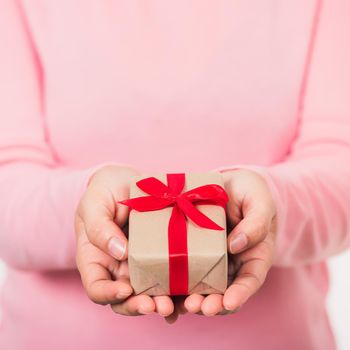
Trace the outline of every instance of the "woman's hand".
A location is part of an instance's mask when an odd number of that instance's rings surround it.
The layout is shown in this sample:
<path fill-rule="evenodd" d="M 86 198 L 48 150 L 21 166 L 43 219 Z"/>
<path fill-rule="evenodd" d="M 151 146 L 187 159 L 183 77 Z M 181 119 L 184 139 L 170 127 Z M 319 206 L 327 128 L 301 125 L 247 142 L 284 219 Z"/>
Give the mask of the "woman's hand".
<path fill-rule="evenodd" d="M 238 170 L 223 172 L 225 187 L 229 197 L 227 212 L 228 218 L 228 226 L 233 228 L 228 237 L 228 243 L 229 255 L 229 261 L 233 259 L 233 264 L 235 272 L 233 283 L 229 285 L 224 295 L 216 294 L 205 296 L 194 294 L 188 296 L 184 303 L 185 307 L 189 312 L 203 314 L 207 316 L 218 314 L 226 314 L 235 312 L 261 287 L 270 268 L 272 263 L 274 252 L 276 225 L 276 209 L 268 186 L 263 178 L 255 171 L 236 169 Z"/>
<path fill-rule="evenodd" d="M 128 207 L 116 203 L 121 198 L 129 198 L 129 187 L 131 176 L 139 174 L 135 169 L 112 165 L 101 168 L 93 175 L 84 194 L 81 199 L 76 212 L 75 225 L 77 244 L 76 262 L 86 292 L 90 299 L 96 303 L 104 305 L 111 304 L 112 310 L 119 314 L 136 316 L 156 312 L 165 317 L 169 317 L 170 323 L 176 314 L 171 298 L 166 296 L 151 297 L 146 295 L 132 295 L 133 291 L 129 279 L 127 260 L 128 251 L 127 246 L 127 239 L 123 230 L 128 220 Z"/>

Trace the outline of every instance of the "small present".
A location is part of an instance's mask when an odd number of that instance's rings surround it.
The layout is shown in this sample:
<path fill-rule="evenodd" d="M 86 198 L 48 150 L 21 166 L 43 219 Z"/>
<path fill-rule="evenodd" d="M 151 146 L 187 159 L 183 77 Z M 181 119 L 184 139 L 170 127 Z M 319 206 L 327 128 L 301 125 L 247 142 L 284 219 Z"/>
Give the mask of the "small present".
<path fill-rule="evenodd" d="M 130 198 L 119 202 L 129 206 L 129 244 L 128 263 L 131 284 L 135 294 L 162 295 L 185 295 L 195 293 L 203 294 L 224 293 L 227 286 L 227 253 L 226 206 L 228 198 L 223 186 L 222 174 L 217 171 L 198 173 L 189 173 L 159 174 L 151 176 L 139 175 L 135 176 L 130 186 Z"/>

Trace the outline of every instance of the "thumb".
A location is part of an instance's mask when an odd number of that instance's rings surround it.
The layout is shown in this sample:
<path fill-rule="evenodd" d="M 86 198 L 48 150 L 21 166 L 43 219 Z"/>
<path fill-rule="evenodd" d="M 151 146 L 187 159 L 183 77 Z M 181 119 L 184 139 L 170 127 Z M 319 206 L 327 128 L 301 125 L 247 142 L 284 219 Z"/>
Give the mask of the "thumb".
<path fill-rule="evenodd" d="M 236 254 L 252 247 L 264 240 L 268 233 L 269 233 L 274 213 L 273 209 L 268 205 L 264 206 L 264 201 L 260 201 L 260 204 L 252 205 L 243 213 L 243 218 L 233 229 L 228 236 L 228 247 L 231 254 Z M 256 203 L 259 203 L 259 199 L 256 197 Z"/>
<path fill-rule="evenodd" d="M 128 241 L 121 227 L 126 223 L 128 208 L 123 208 L 113 202 L 113 198 L 110 202 L 104 198 L 99 198 L 93 197 L 91 198 L 86 198 L 83 207 L 81 218 L 84 224 L 86 233 L 88 238 L 91 243 L 109 255 L 112 256 L 118 260 L 126 260 L 128 252 L 127 245 Z"/>

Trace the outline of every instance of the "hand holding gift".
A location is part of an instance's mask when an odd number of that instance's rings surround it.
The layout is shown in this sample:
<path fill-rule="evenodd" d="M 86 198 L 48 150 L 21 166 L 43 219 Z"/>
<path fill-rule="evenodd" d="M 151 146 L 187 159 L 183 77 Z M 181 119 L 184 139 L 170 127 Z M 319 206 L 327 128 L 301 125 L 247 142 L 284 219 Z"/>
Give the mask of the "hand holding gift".
<path fill-rule="evenodd" d="M 128 210 L 126 206 L 117 204 L 118 199 L 128 197 L 131 178 L 140 172 L 128 167 L 110 165 L 101 168 L 94 173 L 79 204 L 76 212 L 75 227 L 77 244 L 76 261 L 86 293 L 93 302 L 100 304 L 110 304 L 114 312 L 124 315 L 142 315 L 157 312 L 164 317 L 173 313 L 174 307 L 172 300 L 167 296 L 151 297 L 147 295 L 132 296 L 133 289 L 130 284 L 128 271 L 127 258 L 128 251 L 127 246 L 127 239 L 122 229 L 128 220 Z"/>
<path fill-rule="evenodd" d="M 237 311 L 254 294 L 260 289 L 264 282 L 273 260 L 276 241 L 276 209 L 274 200 L 266 178 L 254 170 L 239 169 L 224 172 L 224 186 L 229 197 L 227 210 L 229 231 L 228 239 L 229 259 L 233 257 L 235 277 L 223 295 L 217 294 L 212 294 L 208 296 L 193 294 L 187 297 L 184 303 L 186 310 L 192 313 L 203 314 L 207 316 L 218 314 L 227 314 Z"/>

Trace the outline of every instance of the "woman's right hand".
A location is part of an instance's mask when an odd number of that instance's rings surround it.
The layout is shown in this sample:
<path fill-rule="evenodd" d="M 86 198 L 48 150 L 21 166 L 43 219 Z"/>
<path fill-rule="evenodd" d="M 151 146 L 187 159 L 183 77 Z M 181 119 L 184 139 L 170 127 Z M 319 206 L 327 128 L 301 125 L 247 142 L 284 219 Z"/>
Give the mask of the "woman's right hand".
<path fill-rule="evenodd" d="M 126 225 L 128 218 L 128 208 L 117 203 L 118 200 L 129 198 L 129 186 L 131 177 L 140 173 L 132 168 L 113 165 L 108 165 L 98 170 L 91 178 L 84 194 L 81 199 L 76 212 L 75 221 L 75 226 L 77 246 L 76 261 L 86 293 L 93 302 L 104 305 L 111 304 L 113 311 L 119 314 L 133 316 L 149 314 L 156 312 L 172 321 L 175 311 L 172 299 L 167 296 L 152 297 L 145 295 L 132 295 L 133 290 L 130 284 L 127 261 L 128 252 L 127 239 L 122 229 Z"/>

